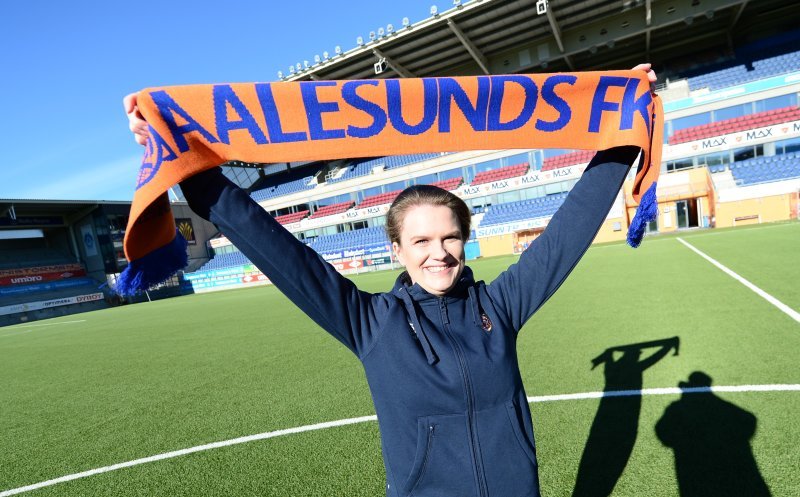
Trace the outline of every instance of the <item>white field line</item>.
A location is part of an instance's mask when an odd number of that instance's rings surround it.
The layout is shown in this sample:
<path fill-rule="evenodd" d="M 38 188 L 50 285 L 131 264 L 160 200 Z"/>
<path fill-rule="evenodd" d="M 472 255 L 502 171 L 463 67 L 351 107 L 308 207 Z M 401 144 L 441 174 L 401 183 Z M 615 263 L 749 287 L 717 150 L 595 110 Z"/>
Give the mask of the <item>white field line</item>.
<path fill-rule="evenodd" d="M 684 245 L 733 278 L 760 296 L 786 314 L 800 324 L 800 314 L 774 297 L 753 284 L 717 261 L 693 246 L 679 237 L 677 240 Z"/>
<path fill-rule="evenodd" d="M 86 322 L 86 320 L 74 320 L 72 321 L 64 321 L 52 323 L 33 324 L 21 325 L 15 325 L 13 329 L 7 331 L 11 331 L 12 333 L 1 335 L 0 334 L 0 338 L 10 336 L 14 336 L 25 333 L 28 333 L 37 330 L 29 330 L 26 328 L 35 328 L 51 326 L 67 324 L 78 323 Z M 25 329 L 27 330 L 15 333 L 15 331 L 21 329 Z"/>
<path fill-rule="evenodd" d="M 294 434 L 368 422 L 377 420 L 377 416 L 373 415 L 307 425 L 236 438 L 169 452 L 98 468 L 0 492 L 0 497 L 6 497 L 62 483 L 108 472 L 213 449 Z M 539 403 L 570 400 L 580 400 L 613 397 L 662 395 L 670 395 L 686 393 L 733 392 L 800 392 L 800 384 L 773 384 L 771 385 L 744 385 L 688 388 L 682 389 L 676 387 L 598 392 L 589 392 L 557 395 L 533 396 L 526 399 L 531 403 Z"/>

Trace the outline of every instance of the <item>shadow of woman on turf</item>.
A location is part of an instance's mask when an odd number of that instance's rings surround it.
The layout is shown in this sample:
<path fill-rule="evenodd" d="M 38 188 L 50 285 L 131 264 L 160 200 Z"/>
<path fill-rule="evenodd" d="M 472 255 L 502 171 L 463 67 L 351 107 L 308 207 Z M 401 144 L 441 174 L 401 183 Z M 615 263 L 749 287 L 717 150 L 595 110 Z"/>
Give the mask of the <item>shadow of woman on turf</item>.
<path fill-rule="evenodd" d="M 636 441 L 642 400 L 640 392 L 643 385 L 643 373 L 674 349 L 677 356 L 679 348 L 679 337 L 608 348 L 593 360 L 592 369 L 604 363 L 605 387 L 597 412 L 592 424 L 579 466 L 572 497 L 605 497 L 609 496 L 626 467 Z M 650 348 L 659 348 L 654 352 L 642 360 L 643 351 Z"/>
<path fill-rule="evenodd" d="M 661 442 L 674 451 L 676 473 L 681 497 L 725 497 L 737 495 L 752 497 L 770 497 L 770 492 L 759 470 L 749 443 L 756 431 L 757 419 L 755 415 L 716 396 L 711 390 L 712 378 L 703 372 L 692 372 L 688 382 L 680 382 L 678 386 L 683 392 L 680 400 L 669 405 L 655 427 L 656 434 Z"/>

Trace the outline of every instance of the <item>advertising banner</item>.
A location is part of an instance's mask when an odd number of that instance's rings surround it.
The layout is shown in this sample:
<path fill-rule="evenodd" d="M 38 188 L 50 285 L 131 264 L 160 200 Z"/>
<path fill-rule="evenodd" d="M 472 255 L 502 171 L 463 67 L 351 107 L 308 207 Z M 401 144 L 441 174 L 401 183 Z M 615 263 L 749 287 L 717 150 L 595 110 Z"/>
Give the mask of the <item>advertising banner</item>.
<path fill-rule="evenodd" d="M 6 277 L 28 275 L 47 273 L 66 272 L 74 272 L 83 270 L 83 267 L 78 263 L 53 265 L 11 269 L 4 270 L 0 270 L 0 277 Z"/>
<path fill-rule="evenodd" d="M 189 245 L 196 245 L 197 243 L 192 222 L 190 218 L 176 218 L 175 221 L 177 229 L 186 240 Z"/>
<path fill-rule="evenodd" d="M 43 301 L 32 302 L 0 307 L 0 315 L 6 315 L 54 307 L 103 300 L 103 293 L 89 294 Z"/>
<path fill-rule="evenodd" d="M 79 268 L 73 271 L 55 272 L 45 272 L 12 276 L 0 277 L 0 286 L 27 284 L 53 281 L 86 275 L 84 268 Z"/>
<path fill-rule="evenodd" d="M 92 280 L 88 278 L 75 278 L 73 279 L 63 280 L 24 285 L 19 285 L 4 287 L 0 287 L 0 296 L 17 295 L 46 291 L 50 291 L 60 289 L 80 286 L 92 283 Z"/>
<path fill-rule="evenodd" d="M 193 273 L 185 273 L 183 276 L 187 283 L 184 286 L 185 289 L 190 289 L 198 293 L 209 291 L 220 290 L 270 284 L 270 280 L 259 270 L 251 264 L 215 270 L 205 271 L 200 271 Z"/>

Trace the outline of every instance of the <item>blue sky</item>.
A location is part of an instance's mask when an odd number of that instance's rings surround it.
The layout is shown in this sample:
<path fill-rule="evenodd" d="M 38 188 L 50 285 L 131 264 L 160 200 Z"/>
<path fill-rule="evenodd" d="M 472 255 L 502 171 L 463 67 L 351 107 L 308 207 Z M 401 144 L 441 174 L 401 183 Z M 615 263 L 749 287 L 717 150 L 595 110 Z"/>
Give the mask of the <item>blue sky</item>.
<path fill-rule="evenodd" d="M 340 46 L 346 51 L 356 46 L 357 35 L 367 38 L 370 31 L 391 23 L 398 27 L 405 16 L 413 23 L 429 17 L 430 5 L 437 4 L 441 12 L 453 6 L 451 0 L 371 0 L 321 1 L 229 0 L 225 1 L 145 0 L 130 2 L 76 0 L 71 2 L 11 2 L 3 6 L 0 22 L 0 99 L 3 158 L 0 164 L 0 198 L 31 199 L 131 200 L 142 148 L 133 141 L 121 103 L 123 95 L 150 86 L 201 83 L 262 81 L 277 80 L 277 70 L 287 71 L 289 65 Z"/>

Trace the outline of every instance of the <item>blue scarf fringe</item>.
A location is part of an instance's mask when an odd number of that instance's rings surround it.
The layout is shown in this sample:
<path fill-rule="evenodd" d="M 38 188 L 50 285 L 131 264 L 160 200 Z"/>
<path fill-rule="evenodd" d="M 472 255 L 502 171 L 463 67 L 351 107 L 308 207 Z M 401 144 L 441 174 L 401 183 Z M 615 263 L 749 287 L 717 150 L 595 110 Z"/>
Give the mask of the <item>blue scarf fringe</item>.
<path fill-rule="evenodd" d="M 629 228 L 627 236 L 627 242 L 631 247 L 636 248 L 640 245 L 644 236 L 645 229 L 648 223 L 656 219 L 658 212 L 658 206 L 656 192 L 657 183 L 654 182 L 643 196 Z"/>
<path fill-rule="evenodd" d="M 166 280 L 188 264 L 187 242 L 181 234 L 176 229 L 176 235 L 170 243 L 155 250 L 138 259 L 129 262 L 129 264 L 120 275 L 114 289 L 120 296 L 130 296 L 144 291 L 153 286 Z"/>

